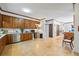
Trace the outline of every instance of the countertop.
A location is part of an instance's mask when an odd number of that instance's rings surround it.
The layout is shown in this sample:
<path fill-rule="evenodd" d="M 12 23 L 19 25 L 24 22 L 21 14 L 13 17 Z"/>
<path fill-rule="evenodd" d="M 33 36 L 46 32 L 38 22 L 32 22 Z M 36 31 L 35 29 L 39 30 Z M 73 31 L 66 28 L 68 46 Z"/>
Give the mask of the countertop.
<path fill-rule="evenodd" d="M 6 35 L 7 34 L 0 34 L 0 39 Z"/>
<path fill-rule="evenodd" d="M 0 34 L 0 39 L 6 35 L 9 33 L 5 34 Z M 14 35 L 17 34 L 27 34 L 25 33 L 13 33 Z M 26 32 L 29 33 L 33 33 L 31 32 Z"/>

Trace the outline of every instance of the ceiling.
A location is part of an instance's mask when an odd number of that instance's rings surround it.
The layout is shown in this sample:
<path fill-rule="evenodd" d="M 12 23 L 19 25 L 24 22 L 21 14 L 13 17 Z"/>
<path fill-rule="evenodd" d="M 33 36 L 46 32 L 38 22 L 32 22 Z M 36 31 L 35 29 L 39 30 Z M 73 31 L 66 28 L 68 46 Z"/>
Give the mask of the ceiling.
<path fill-rule="evenodd" d="M 46 20 L 53 19 L 54 19 L 61 22 L 72 22 L 73 20 L 73 5 L 70 3 L 2 3 L 4 4 L 0 3 L 0 7 L 1 6 L 3 10 L 5 10 L 16 13 L 28 16 L 40 19 L 46 18 Z M 22 11 L 23 8 L 27 8 L 31 10 L 31 13 L 26 13 Z"/>

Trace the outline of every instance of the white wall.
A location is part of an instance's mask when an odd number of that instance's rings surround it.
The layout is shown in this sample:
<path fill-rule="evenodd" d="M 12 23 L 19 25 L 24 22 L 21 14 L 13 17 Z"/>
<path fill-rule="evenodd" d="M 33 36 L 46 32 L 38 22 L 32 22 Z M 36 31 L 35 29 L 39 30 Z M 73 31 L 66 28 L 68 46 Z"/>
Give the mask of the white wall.
<path fill-rule="evenodd" d="M 47 24 L 45 24 L 45 33 L 44 33 L 46 38 L 49 37 L 49 25 Z"/>
<path fill-rule="evenodd" d="M 79 33 L 78 29 L 79 23 L 79 4 L 75 4 L 75 21 L 74 19 L 75 23 L 75 27 L 74 38 L 74 43 L 75 43 L 74 47 L 74 51 L 79 52 Z"/>
<path fill-rule="evenodd" d="M 58 28 L 56 28 L 58 24 L 60 26 L 59 30 L 60 29 L 62 28 L 62 24 L 54 20 L 52 20 L 47 22 L 46 23 L 44 19 L 42 22 L 41 20 L 42 27 L 41 27 L 43 35 L 43 38 L 48 38 L 49 36 L 49 24 L 53 24 L 53 37 L 55 37 L 57 32 L 56 29 Z"/>
<path fill-rule="evenodd" d="M 71 25 L 73 25 L 73 23 L 66 23 L 63 25 L 64 31 L 65 32 L 70 32 L 68 31 L 72 29 L 72 27 Z"/>
<path fill-rule="evenodd" d="M 45 32 L 44 35 L 45 33 L 45 38 L 48 38 L 49 36 L 49 24 L 53 24 L 53 20 L 45 22 Z M 53 30 L 53 27 L 52 28 Z"/>
<path fill-rule="evenodd" d="M 62 25 L 63 24 L 54 20 L 53 23 L 53 37 L 57 36 L 57 25 L 59 25 L 59 32 L 60 30 L 62 27 L 61 28 Z"/>
<path fill-rule="evenodd" d="M 40 30 L 41 28 L 41 33 L 43 33 L 43 37 L 45 40 L 48 36 L 49 34 L 48 30 L 49 31 L 48 23 L 49 24 L 54 22 L 47 22 L 44 20 L 42 20 L 40 22 L 41 26 Z"/>
<path fill-rule="evenodd" d="M 41 27 L 40 28 L 42 35 L 43 33 L 43 38 L 46 38 L 46 34 L 45 30 L 46 30 L 45 24 L 45 20 L 41 20 L 40 23 Z"/>

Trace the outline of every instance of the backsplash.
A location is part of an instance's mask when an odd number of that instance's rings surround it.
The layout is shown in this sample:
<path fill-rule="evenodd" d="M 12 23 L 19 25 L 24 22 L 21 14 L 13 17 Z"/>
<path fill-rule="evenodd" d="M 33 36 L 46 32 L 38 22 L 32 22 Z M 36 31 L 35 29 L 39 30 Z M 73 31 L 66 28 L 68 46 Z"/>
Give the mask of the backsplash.
<path fill-rule="evenodd" d="M 0 28 L 0 32 L 2 32 L 2 30 L 6 31 L 5 34 L 18 34 L 22 33 L 21 30 L 22 29 L 14 29 L 4 28 Z M 23 33 L 31 32 L 31 30 L 35 30 L 36 33 L 36 30 L 34 29 L 25 29 L 24 28 Z"/>
<path fill-rule="evenodd" d="M 6 31 L 8 32 L 4 34 L 10 34 L 21 33 L 20 29 L 13 29 L 3 28 L 4 31 Z"/>

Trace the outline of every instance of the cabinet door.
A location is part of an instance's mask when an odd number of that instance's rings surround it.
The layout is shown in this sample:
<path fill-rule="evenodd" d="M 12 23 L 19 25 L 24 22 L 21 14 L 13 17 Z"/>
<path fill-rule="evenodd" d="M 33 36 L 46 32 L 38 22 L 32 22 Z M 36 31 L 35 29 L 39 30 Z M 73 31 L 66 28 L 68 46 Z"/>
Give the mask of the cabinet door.
<path fill-rule="evenodd" d="M 7 28 L 8 26 L 8 22 L 10 21 L 6 20 L 9 18 L 5 15 L 2 16 L 3 20 L 3 28 Z"/>
<path fill-rule="evenodd" d="M 24 22 L 24 28 L 29 29 L 29 24 L 32 24 L 29 22 L 30 21 L 25 19 Z"/>
<path fill-rule="evenodd" d="M 32 33 L 27 33 L 25 34 L 21 34 L 21 41 L 25 41 L 32 40 Z"/>
<path fill-rule="evenodd" d="M 1 38 L 0 43 L 0 55 L 2 53 L 3 47 L 3 43 Z"/>
<path fill-rule="evenodd" d="M 13 20 L 13 28 L 24 28 L 24 20 L 21 18 L 14 17 L 12 18 Z"/>
<path fill-rule="evenodd" d="M 32 33 L 27 34 L 29 35 L 29 40 L 32 40 Z"/>
<path fill-rule="evenodd" d="M 21 41 L 26 41 L 25 36 L 25 34 L 21 34 Z"/>
<path fill-rule="evenodd" d="M 3 50 L 6 45 L 6 36 L 5 36 L 1 38 L 0 41 L 0 54 L 1 54 Z"/>
<path fill-rule="evenodd" d="M 30 28 L 32 29 L 36 29 L 36 27 L 37 29 L 36 24 L 40 24 L 36 21 L 29 21 L 31 22 L 30 26 L 32 26 Z"/>
<path fill-rule="evenodd" d="M 41 23 L 37 21 L 27 20 L 25 18 L 24 23 L 24 28 L 31 29 L 36 29 L 36 27 L 37 29 L 36 24 L 40 24 Z"/>
<path fill-rule="evenodd" d="M 29 28 L 32 29 L 34 29 L 34 22 L 30 20 L 29 22 L 30 22 Z"/>
<path fill-rule="evenodd" d="M 9 44 L 13 43 L 13 38 L 12 34 L 8 34 L 7 37 L 7 44 Z"/>
<path fill-rule="evenodd" d="M 13 28 L 17 28 L 18 26 L 17 22 L 18 18 L 14 17 L 12 18 L 13 20 Z"/>
<path fill-rule="evenodd" d="M 0 28 L 2 28 L 2 15 L 0 13 Z"/>
<path fill-rule="evenodd" d="M 36 27 L 35 22 L 31 20 L 24 20 L 25 28 L 30 29 L 35 29 Z"/>
<path fill-rule="evenodd" d="M 26 34 L 21 34 L 21 41 L 25 41 L 29 39 L 29 36 Z"/>
<path fill-rule="evenodd" d="M 24 28 L 24 19 L 20 18 L 19 17 L 17 21 L 16 19 L 17 27 L 18 28 Z"/>
<path fill-rule="evenodd" d="M 13 17 L 4 15 L 2 16 L 3 20 L 3 27 L 6 28 L 12 28 L 13 27 L 13 23 L 12 18 Z"/>

